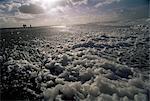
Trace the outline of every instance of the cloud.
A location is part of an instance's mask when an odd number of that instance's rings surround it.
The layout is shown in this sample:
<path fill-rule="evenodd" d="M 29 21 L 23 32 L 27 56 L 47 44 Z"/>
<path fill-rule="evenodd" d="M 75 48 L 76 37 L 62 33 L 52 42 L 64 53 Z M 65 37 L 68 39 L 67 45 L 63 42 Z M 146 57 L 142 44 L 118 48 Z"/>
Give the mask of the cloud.
<path fill-rule="evenodd" d="M 138 18 L 136 19 L 143 18 L 148 18 L 148 13 L 149 9 L 148 11 L 148 5 L 143 5 L 145 6 L 141 6 L 129 8 L 120 9 L 120 11 L 118 8 L 118 11 L 116 11 L 119 16 L 123 19 L 128 19 L 126 18 L 130 19 L 134 19 Z"/>
<path fill-rule="evenodd" d="M 6 13 L 13 13 L 18 11 L 18 7 L 22 6 L 21 5 L 20 3 L 16 3 L 12 2 L 13 3 L 4 3 L 0 4 L 0 10 L 2 10 Z"/>
<path fill-rule="evenodd" d="M 1 4 L 0 5 L 0 9 L 5 9 L 7 7 L 5 5 Z"/>
<path fill-rule="evenodd" d="M 88 0 L 70 0 L 72 4 L 77 5 L 75 4 L 79 5 L 84 4 L 88 4 Z"/>
<path fill-rule="evenodd" d="M 19 11 L 22 13 L 35 14 L 39 14 L 44 13 L 44 9 L 41 7 L 35 4 L 31 4 L 27 5 L 21 5 L 23 6 L 19 7 Z"/>
<path fill-rule="evenodd" d="M 99 3 L 98 3 L 94 6 L 97 8 L 101 6 L 111 4 L 115 2 L 119 2 L 121 0 L 100 0 Z"/>
<path fill-rule="evenodd" d="M 19 13 L 17 14 L 16 14 L 14 18 L 17 20 L 32 20 L 36 18 L 33 16 L 34 15 L 23 13 Z"/>

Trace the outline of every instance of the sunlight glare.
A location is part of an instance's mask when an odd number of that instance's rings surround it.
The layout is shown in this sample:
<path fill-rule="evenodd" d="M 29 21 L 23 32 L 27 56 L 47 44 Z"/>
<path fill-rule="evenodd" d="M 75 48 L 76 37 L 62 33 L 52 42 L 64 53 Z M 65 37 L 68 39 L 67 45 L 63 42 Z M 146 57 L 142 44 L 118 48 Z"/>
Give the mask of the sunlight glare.
<path fill-rule="evenodd" d="M 50 8 L 56 5 L 58 4 L 56 3 L 58 3 L 62 0 L 36 0 L 34 1 L 40 2 L 43 7 L 46 8 Z"/>

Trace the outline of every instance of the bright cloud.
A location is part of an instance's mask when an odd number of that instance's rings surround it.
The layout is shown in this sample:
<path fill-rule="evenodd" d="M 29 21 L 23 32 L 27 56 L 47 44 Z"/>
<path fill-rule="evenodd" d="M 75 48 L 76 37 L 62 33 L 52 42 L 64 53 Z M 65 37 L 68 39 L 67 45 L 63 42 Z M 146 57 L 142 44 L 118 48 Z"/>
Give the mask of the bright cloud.
<path fill-rule="evenodd" d="M 99 3 L 98 3 L 94 6 L 97 8 L 101 6 L 110 4 L 114 2 L 119 2 L 121 0 L 100 0 Z"/>

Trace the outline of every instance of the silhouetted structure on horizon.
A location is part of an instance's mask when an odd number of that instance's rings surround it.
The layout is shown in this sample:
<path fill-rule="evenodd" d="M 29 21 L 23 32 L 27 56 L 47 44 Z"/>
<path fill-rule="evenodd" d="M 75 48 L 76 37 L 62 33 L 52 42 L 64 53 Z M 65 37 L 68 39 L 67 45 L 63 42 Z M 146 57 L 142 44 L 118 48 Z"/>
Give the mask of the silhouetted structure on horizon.
<path fill-rule="evenodd" d="M 28 26 L 25 24 L 23 24 L 23 28 L 26 28 Z"/>

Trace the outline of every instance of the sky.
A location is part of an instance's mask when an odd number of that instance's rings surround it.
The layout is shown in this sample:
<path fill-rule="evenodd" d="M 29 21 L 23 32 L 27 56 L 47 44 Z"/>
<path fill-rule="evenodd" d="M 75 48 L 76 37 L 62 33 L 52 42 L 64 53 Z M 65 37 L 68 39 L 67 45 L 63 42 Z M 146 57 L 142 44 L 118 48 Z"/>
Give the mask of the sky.
<path fill-rule="evenodd" d="M 133 19 L 144 18 L 148 18 L 150 14 L 149 15 L 150 10 L 149 5 L 149 0 L 0 0 L 0 28 L 7 27 L 18 27 L 23 25 L 21 24 L 25 24 L 29 25 L 31 24 L 34 26 L 38 26 L 59 25 L 81 24 L 95 22 L 116 21 L 120 20 Z"/>

